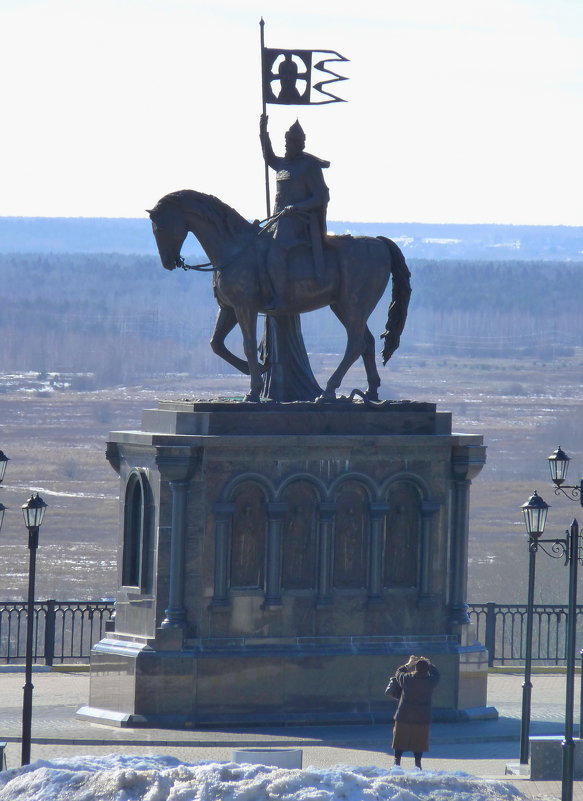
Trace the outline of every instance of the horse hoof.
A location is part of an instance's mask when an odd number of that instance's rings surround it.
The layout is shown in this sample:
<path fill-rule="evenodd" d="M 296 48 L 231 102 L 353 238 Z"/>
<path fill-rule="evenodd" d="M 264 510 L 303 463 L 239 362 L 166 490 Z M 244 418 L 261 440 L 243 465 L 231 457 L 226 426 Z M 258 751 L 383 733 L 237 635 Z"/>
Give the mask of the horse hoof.
<path fill-rule="evenodd" d="M 325 392 L 316 399 L 315 403 L 332 403 L 337 400 L 335 392 Z"/>
<path fill-rule="evenodd" d="M 260 402 L 260 398 L 258 394 L 250 393 L 244 397 L 244 402 L 258 403 Z"/>

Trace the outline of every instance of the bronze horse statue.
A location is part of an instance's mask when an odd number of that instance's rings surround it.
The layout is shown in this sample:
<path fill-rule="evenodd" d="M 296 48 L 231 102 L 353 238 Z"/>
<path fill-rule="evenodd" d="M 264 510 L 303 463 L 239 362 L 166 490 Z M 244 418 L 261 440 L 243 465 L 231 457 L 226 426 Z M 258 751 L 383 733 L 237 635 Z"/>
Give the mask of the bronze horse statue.
<path fill-rule="evenodd" d="M 193 233 L 206 253 L 214 272 L 214 290 L 220 308 L 211 342 L 213 351 L 242 372 L 250 376 L 250 391 L 245 400 L 259 402 L 264 366 L 259 362 L 257 346 L 257 320 L 259 312 L 268 315 L 294 315 L 329 306 L 347 331 L 346 350 L 340 363 L 329 379 L 322 396 L 322 400 L 334 400 L 336 391 L 351 365 L 362 355 L 367 377 L 368 387 L 365 398 L 377 401 L 380 378 L 376 367 L 374 339 L 367 325 L 367 320 L 381 298 L 392 275 L 392 299 L 384 332 L 383 365 L 398 347 L 406 319 L 410 293 L 410 274 L 401 251 L 395 243 L 383 237 L 328 236 L 324 250 L 324 271 L 316 277 L 307 268 L 288 276 L 282 307 L 267 310 L 260 280 L 261 258 L 269 258 L 269 247 L 279 247 L 268 231 L 246 220 L 232 208 L 213 196 L 191 190 L 183 190 L 165 195 L 149 213 L 162 265 L 169 270 L 187 266 L 181 256 L 181 248 L 189 231 Z M 225 347 L 225 339 L 238 322 L 241 330 L 246 361 L 238 357 Z"/>

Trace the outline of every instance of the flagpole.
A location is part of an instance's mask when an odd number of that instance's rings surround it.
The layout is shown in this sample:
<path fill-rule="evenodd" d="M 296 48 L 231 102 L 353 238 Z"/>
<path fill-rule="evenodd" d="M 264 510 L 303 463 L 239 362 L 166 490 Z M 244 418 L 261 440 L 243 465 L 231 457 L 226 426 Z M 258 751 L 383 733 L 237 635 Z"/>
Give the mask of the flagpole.
<path fill-rule="evenodd" d="M 265 77 L 264 66 L 264 21 L 261 17 L 260 24 L 261 63 L 262 106 L 262 115 L 266 115 Z M 269 183 L 269 168 L 267 163 L 264 159 L 265 181 L 266 211 L 267 218 L 271 216 L 270 194 Z"/>

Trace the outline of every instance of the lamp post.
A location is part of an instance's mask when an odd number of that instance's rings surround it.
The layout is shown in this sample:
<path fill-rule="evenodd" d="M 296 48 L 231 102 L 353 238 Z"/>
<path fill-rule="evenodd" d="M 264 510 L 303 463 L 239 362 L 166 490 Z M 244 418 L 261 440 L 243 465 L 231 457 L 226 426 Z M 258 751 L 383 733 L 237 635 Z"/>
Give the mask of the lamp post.
<path fill-rule="evenodd" d="M 570 528 L 566 533 L 568 548 L 569 578 L 569 594 L 567 627 L 566 670 L 565 735 L 562 745 L 562 801 L 572 801 L 574 770 L 574 753 L 575 745 L 573 737 L 574 707 L 575 652 L 576 640 L 577 586 L 577 571 L 580 558 L 579 533 L 578 521 L 574 518 Z"/>
<path fill-rule="evenodd" d="M 583 507 L 583 477 L 578 485 L 566 485 L 565 483 L 570 461 L 570 457 L 559 446 L 548 458 L 548 462 L 552 481 L 555 485 L 554 492 L 558 497 L 561 493 L 570 500 L 575 501 L 579 500 L 581 506 Z M 580 697 L 579 738 L 581 739 L 583 735 L 583 681 L 582 679 Z M 582 659 L 581 669 L 583 674 L 583 651 L 580 651 Z"/>
<path fill-rule="evenodd" d="M 533 617 L 536 555 L 539 548 L 550 541 L 541 539 L 544 531 L 549 505 L 535 492 L 521 508 L 523 513 L 528 536 L 529 564 L 528 581 L 527 616 L 524 680 L 522 686 L 522 703 L 520 745 L 520 764 L 528 764 L 529 758 L 529 738 L 532 688 L 531 675 L 532 651 Z"/>
<path fill-rule="evenodd" d="M 0 485 L 4 478 L 5 473 L 7 465 L 8 458 L 0 449 Z M 0 501 L 0 531 L 1 531 L 4 514 L 6 508 Z"/>
<path fill-rule="evenodd" d="M 573 520 L 570 529 L 565 532 L 565 538 L 559 538 L 542 540 L 542 535 L 549 507 L 536 492 L 522 507 L 529 543 L 532 569 L 529 573 L 529 595 L 527 611 L 527 651 L 525 663 L 525 681 L 523 685 L 523 715 L 521 723 L 521 763 L 528 762 L 528 731 L 530 719 L 530 663 L 531 659 L 534 573 L 534 554 L 540 549 L 553 558 L 564 558 L 569 571 L 566 659 L 566 688 L 564 738 L 562 744 L 562 801 L 572 801 L 573 789 L 574 761 L 573 717 L 574 693 L 577 585 L 577 575 L 580 558 L 579 539 L 579 527 L 577 521 Z M 550 550 L 545 549 L 544 544 L 550 544 Z M 526 759 L 523 758 L 525 749 Z"/>
<path fill-rule="evenodd" d="M 565 778 L 563 778 L 563 798 L 572 798 L 572 792 L 574 747 L 572 740 L 574 689 L 574 670 L 576 631 L 576 562 L 582 561 L 579 546 L 579 528 L 575 519 L 571 526 L 571 541 L 574 552 L 575 567 L 571 562 L 571 569 L 575 571 L 574 580 L 570 574 L 569 593 L 569 615 L 567 637 L 567 682 L 566 693 L 567 697 L 566 732 L 563 748 L 569 750 L 571 757 L 571 764 L 566 765 L 570 771 L 570 782 L 571 790 L 569 795 L 565 795 Z M 583 508 L 583 477 L 577 485 L 565 485 L 570 459 L 560 446 L 548 457 L 551 478 L 555 486 L 554 492 L 557 496 L 561 494 L 573 501 L 578 501 Z M 582 681 L 580 704 L 580 714 L 579 733 L 580 739 L 583 725 L 583 678 Z M 572 732 L 568 742 L 567 731 L 568 727 Z M 572 594 L 571 589 L 572 582 L 575 586 Z M 565 759 L 565 749 L 562 755 Z"/>
<path fill-rule="evenodd" d="M 23 690 L 22 739 L 21 764 L 25 765 L 30 764 L 32 708 L 32 695 L 33 691 L 32 676 L 35 582 L 36 560 L 36 554 L 39 538 L 39 530 L 42 523 L 47 505 L 37 493 L 33 493 L 29 499 L 22 507 L 25 525 L 28 529 L 29 565 L 27 612 L 27 629 L 25 667 L 25 682 Z"/>

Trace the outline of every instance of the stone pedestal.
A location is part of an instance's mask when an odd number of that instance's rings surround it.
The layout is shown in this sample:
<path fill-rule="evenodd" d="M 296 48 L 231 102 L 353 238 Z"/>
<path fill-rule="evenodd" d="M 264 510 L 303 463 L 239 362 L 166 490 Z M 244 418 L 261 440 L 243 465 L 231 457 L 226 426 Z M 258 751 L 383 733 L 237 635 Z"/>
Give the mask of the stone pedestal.
<path fill-rule="evenodd" d="M 90 702 L 78 714 L 95 720 L 124 725 L 201 725 L 268 722 L 383 721 L 391 718 L 395 703 L 383 695 L 388 676 L 413 653 L 430 656 L 443 675 L 433 701 L 437 720 L 495 715 L 486 705 L 487 651 L 471 635 L 466 604 L 469 484 L 485 463 L 485 450 L 480 435 L 451 434 L 451 416 L 426 403 L 388 402 L 382 405 L 260 404 L 161 401 L 157 409 L 144 411 L 141 430 L 111 433 L 107 454 L 121 481 L 119 580 L 115 629 L 92 650 Z"/>

